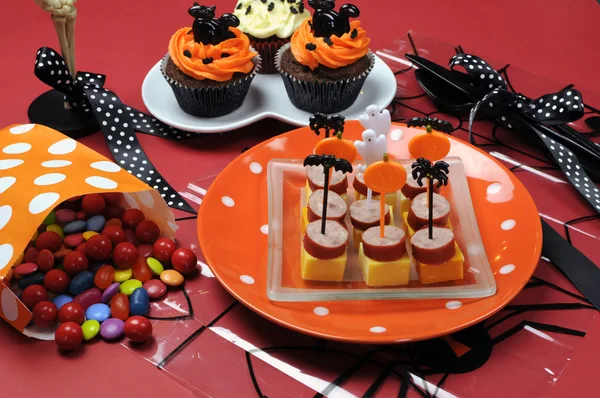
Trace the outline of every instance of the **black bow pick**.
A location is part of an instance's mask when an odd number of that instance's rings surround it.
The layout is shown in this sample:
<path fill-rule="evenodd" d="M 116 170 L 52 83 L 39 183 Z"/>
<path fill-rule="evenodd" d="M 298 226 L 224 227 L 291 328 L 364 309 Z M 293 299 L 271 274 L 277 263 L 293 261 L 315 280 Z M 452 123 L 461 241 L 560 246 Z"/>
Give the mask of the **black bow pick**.
<path fill-rule="evenodd" d="M 42 47 L 37 53 L 34 73 L 44 83 L 65 94 L 65 98 L 74 112 L 91 113 L 95 116 L 114 160 L 123 168 L 158 191 L 170 207 L 196 214 L 194 210 L 154 167 L 142 148 L 135 134 L 135 130 L 156 136 L 174 139 L 190 138 L 191 134 L 180 131 L 164 124 L 153 117 L 122 103 L 118 96 L 113 92 L 104 88 L 105 75 L 87 72 L 78 72 L 74 80 L 71 75 L 61 55 L 56 51 L 47 47 Z"/>
<path fill-rule="evenodd" d="M 555 93 L 546 94 L 536 99 L 530 99 L 523 95 L 511 92 L 502 76 L 481 58 L 470 54 L 455 54 L 450 61 L 451 70 L 458 66 L 464 68 L 471 80 L 471 84 L 485 94 L 481 100 L 471 109 L 469 120 L 469 133 L 471 142 L 475 143 L 472 133 L 472 126 L 477 112 L 482 112 L 495 119 L 501 124 L 509 128 L 525 129 L 534 132 L 552 155 L 561 170 L 572 185 L 593 208 L 600 213 L 600 192 L 583 168 L 574 151 L 548 136 L 548 131 L 555 132 L 545 126 L 554 126 L 558 127 L 583 117 L 584 113 L 584 106 L 581 93 L 575 89 L 567 88 Z M 572 138 L 576 139 L 578 149 L 587 151 L 593 156 L 599 152 L 595 144 L 576 133 Z"/>

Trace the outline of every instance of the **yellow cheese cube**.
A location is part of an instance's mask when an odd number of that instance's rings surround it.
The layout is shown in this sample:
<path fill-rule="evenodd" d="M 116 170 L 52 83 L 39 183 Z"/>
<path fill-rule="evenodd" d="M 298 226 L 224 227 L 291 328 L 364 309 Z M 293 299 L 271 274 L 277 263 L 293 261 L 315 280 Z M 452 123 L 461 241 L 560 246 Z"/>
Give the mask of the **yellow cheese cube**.
<path fill-rule="evenodd" d="M 316 258 L 308 253 L 304 248 L 302 248 L 301 259 L 301 276 L 303 280 L 323 281 L 342 282 L 344 277 L 345 267 L 347 260 L 347 254 L 346 252 L 341 256 L 334 259 L 329 259 L 325 260 Z"/>
<path fill-rule="evenodd" d="M 353 245 L 354 249 L 358 250 L 359 246 L 362 242 L 362 235 L 363 231 L 357 228 L 353 228 Z M 386 225 L 395 225 L 393 207 L 391 206 L 389 207 L 390 215 L 390 222 Z"/>
<path fill-rule="evenodd" d="M 412 201 L 401 193 L 400 191 L 400 213 L 403 214 L 404 212 L 408 212 L 410 210 L 410 206 Z"/>
<path fill-rule="evenodd" d="M 407 253 L 401 258 L 395 261 L 387 262 L 383 262 L 371 259 L 364 254 L 362 242 L 359 249 L 359 255 L 358 259 L 360 267 L 365 283 L 369 286 L 373 287 L 407 285 L 409 281 L 410 269 L 411 260 Z"/>
<path fill-rule="evenodd" d="M 464 257 L 457 244 L 455 242 L 455 247 L 456 251 L 454 257 L 445 263 L 441 264 L 432 265 L 421 263 L 415 260 L 420 281 L 424 284 L 430 284 L 454 280 L 463 279 Z"/>

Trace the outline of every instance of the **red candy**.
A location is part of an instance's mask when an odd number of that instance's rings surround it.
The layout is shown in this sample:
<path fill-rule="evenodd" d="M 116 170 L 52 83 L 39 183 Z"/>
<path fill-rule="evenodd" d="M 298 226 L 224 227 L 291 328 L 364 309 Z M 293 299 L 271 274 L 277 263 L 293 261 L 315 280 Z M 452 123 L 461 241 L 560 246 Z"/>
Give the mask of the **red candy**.
<path fill-rule="evenodd" d="M 83 341 L 83 332 L 80 325 L 74 322 L 67 322 L 60 325 L 57 329 L 55 333 L 55 341 L 58 347 L 63 350 L 68 350 L 68 351 L 76 349 Z"/>
<path fill-rule="evenodd" d="M 85 254 L 86 243 L 81 243 L 83 244 L 78 245 L 75 250 L 75 251 Z"/>
<path fill-rule="evenodd" d="M 23 276 L 31 274 L 37 271 L 39 267 L 36 263 L 30 262 L 28 263 L 22 263 L 13 269 L 13 270 L 16 275 Z"/>
<path fill-rule="evenodd" d="M 125 211 L 126 210 L 122 207 L 117 205 L 108 205 L 105 210 L 104 213 L 104 217 L 107 219 L 121 219 Z"/>
<path fill-rule="evenodd" d="M 189 249 L 185 248 L 179 248 L 174 251 L 171 258 L 171 261 L 173 268 L 183 274 L 191 273 L 196 269 L 197 263 L 197 258 L 193 251 Z"/>
<path fill-rule="evenodd" d="M 122 221 L 118 218 L 110 218 L 109 220 L 108 218 L 105 224 L 105 228 L 111 226 L 117 226 L 121 228 L 122 228 Z"/>
<path fill-rule="evenodd" d="M 63 260 L 65 256 L 71 252 L 72 250 L 67 248 L 63 246 L 62 248 L 57 251 L 53 253 L 54 260 L 57 261 Z"/>
<path fill-rule="evenodd" d="M 59 250 L 62 246 L 62 238 L 56 232 L 50 231 L 45 231 L 40 233 L 36 240 L 36 249 L 39 251 L 44 249 L 48 249 L 52 252 Z"/>
<path fill-rule="evenodd" d="M 153 328 L 151 322 L 146 318 L 142 316 L 132 316 L 125 322 L 124 329 L 125 336 L 131 341 L 139 343 L 147 341 L 152 337 Z"/>
<path fill-rule="evenodd" d="M 126 241 L 135 245 L 136 246 L 138 246 L 140 243 L 136 236 L 134 231 L 131 229 L 126 229 L 124 230 Z"/>
<path fill-rule="evenodd" d="M 35 305 L 41 302 L 49 300 L 48 292 L 43 286 L 39 285 L 31 285 L 25 288 L 21 294 L 21 300 L 25 306 L 31 310 L 35 307 Z"/>
<path fill-rule="evenodd" d="M 95 275 L 94 279 L 94 283 L 99 289 L 104 290 L 110 286 L 114 281 L 114 268 L 110 265 L 104 265 L 99 268 Z"/>
<path fill-rule="evenodd" d="M 153 254 L 153 246 L 148 244 L 142 244 L 137 247 L 138 251 L 140 257 L 146 258 L 152 256 Z"/>
<path fill-rule="evenodd" d="M 120 243 L 126 241 L 125 233 L 123 229 L 119 226 L 113 225 L 105 226 L 102 232 L 102 234 L 110 239 L 111 243 L 115 246 Z"/>
<path fill-rule="evenodd" d="M 25 251 L 24 255 L 23 262 L 32 262 L 37 263 L 37 258 L 39 252 L 36 248 L 32 247 L 30 247 Z M 52 254 L 51 251 L 50 254 Z"/>
<path fill-rule="evenodd" d="M 136 247 L 132 244 L 128 242 L 122 242 L 115 246 L 112 257 L 114 265 L 120 268 L 131 268 L 136 261 L 138 257 L 138 251 Z"/>
<path fill-rule="evenodd" d="M 58 269 L 53 269 L 45 274 L 43 283 L 45 288 L 50 292 L 55 294 L 59 294 L 67 290 L 68 286 L 70 282 L 70 278 L 65 271 Z"/>
<path fill-rule="evenodd" d="M 73 234 L 65 236 L 64 241 L 64 245 L 69 248 L 75 248 L 79 245 L 85 242 L 85 240 L 82 233 L 75 233 L 77 234 Z"/>
<path fill-rule="evenodd" d="M 110 205 L 118 205 L 123 195 L 122 193 L 116 192 L 111 192 L 107 193 L 103 193 L 102 195 L 105 200 L 106 203 Z"/>
<path fill-rule="evenodd" d="M 87 218 L 87 216 L 85 212 L 84 211 L 80 211 L 76 213 L 77 219 L 78 220 L 86 220 Z"/>
<path fill-rule="evenodd" d="M 66 255 L 63 261 L 63 266 L 65 270 L 69 275 L 73 276 L 78 274 L 83 271 L 87 270 L 89 266 L 89 261 L 85 254 L 78 251 L 73 251 Z"/>
<path fill-rule="evenodd" d="M 111 311 L 111 316 L 115 318 L 120 319 L 124 321 L 129 317 L 129 301 L 128 296 L 122 293 L 118 293 L 111 299 L 111 303 L 110 307 Z"/>
<path fill-rule="evenodd" d="M 145 216 L 141 210 L 132 208 L 125 211 L 122 216 L 123 225 L 126 228 L 134 229 L 140 222 L 145 220 Z"/>
<path fill-rule="evenodd" d="M 61 323 L 72 322 L 79 324 L 83 324 L 85 317 L 84 311 L 81 305 L 75 302 L 70 302 L 65 304 L 64 304 L 58 312 L 58 318 Z"/>
<path fill-rule="evenodd" d="M 32 318 L 35 325 L 42 327 L 49 327 L 53 326 L 56 322 L 58 317 L 58 310 L 55 304 L 49 301 L 41 301 L 34 306 L 32 313 Z"/>
<path fill-rule="evenodd" d="M 106 206 L 106 202 L 104 198 L 101 194 L 90 194 L 83 197 L 81 204 L 83 211 L 89 215 L 95 215 L 100 214 L 104 211 Z"/>
<path fill-rule="evenodd" d="M 110 256 L 112 252 L 112 244 L 110 240 L 106 236 L 99 234 L 93 236 L 86 242 L 85 253 L 90 259 L 98 261 L 102 261 L 107 260 Z"/>
<path fill-rule="evenodd" d="M 176 249 L 176 243 L 171 239 L 166 238 L 162 238 L 158 240 L 153 244 L 153 256 L 158 260 L 163 263 L 167 263 L 171 261 L 171 257 Z"/>
<path fill-rule="evenodd" d="M 149 244 L 153 244 L 160 236 L 160 229 L 158 225 L 153 221 L 148 220 L 144 220 L 137 225 L 135 229 L 135 233 L 140 242 Z"/>
<path fill-rule="evenodd" d="M 153 273 L 147 264 L 145 257 L 140 256 L 135 262 L 133 266 L 133 274 L 134 278 L 142 282 L 143 283 L 151 279 L 153 275 Z"/>
<path fill-rule="evenodd" d="M 101 298 L 102 294 L 100 290 L 94 287 L 85 291 L 74 297 L 73 302 L 79 303 L 85 312 L 91 305 L 101 302 Z"/>

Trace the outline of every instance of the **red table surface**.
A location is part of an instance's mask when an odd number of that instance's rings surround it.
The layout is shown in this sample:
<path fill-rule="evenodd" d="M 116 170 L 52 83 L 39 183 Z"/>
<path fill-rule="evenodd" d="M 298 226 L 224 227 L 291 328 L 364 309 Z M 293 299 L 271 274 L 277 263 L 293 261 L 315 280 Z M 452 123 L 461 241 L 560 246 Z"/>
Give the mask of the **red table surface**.
<path fill-rule="evenodd" d="M 414 1 L 410 2 L 357 0 L 364 26 L 372 39 L 372 49 L 379 49 L 411 29 L 419 33 L 462 45 L 466 51 L 488 55 L 558 81 L 569 82 L 600 93 L 600 80 L 595 78 L 600 67 L 600 58 L 596 56 L 600 34 L 600 7 L 595 0 L 582 0 L 568 3 L 555 0 L 508 1 L 498 2 L 463 0 Z M 95 343 L 73 356 L 60 356 L 53 344 L 26 339 L 4 323 L 0 327 L 0 372 L 6 378 L 2 383 L 2 396 L 46 397 L 95 396 L 124 396 L 126 391 L 135 391 L 134 396 L 195 396 L 190 391 L 135 354 L 116 344 Z M 77 3 L 79 14 L 77 24 L 77 62 L 80 69 L 108 75 L 107 87 L 117 92 L 125 103 L 144 110 L 140 94 L 141 83 L 148 70 L 165 53 L 169 37 L 177 28 L 192 23 L 186 11 L 191 1 L 153 2 L 134 0 L 84 1 Z M 33 98 L 47 89 L 33 74 L 33 63 L 36 50 L 43 45 L 58 48 L 57 40 L 49 17 L 30 1 L 4 3 L 0 18 L 0 126 L 26 122 L 26 110 Z M 177 189 L 184 190 L 188 183 L 196 179 L 203 164 L 219 161 L 219 153 L 227 150 L 199 137 L 182 144 L 142 135 L 140 141 L 153 162 Z M 588 334 L 571 358 L 565 370 L 549 393 L 551 397 L 597 395 L 594 370 L 600 348 L 600 321 L 596 315 L 587 329 Z M 269 136 L 289 130 L 289 126 L 273 121 L 264 121 L 230 134 L 230 142 L 240 147 L 246 137 Z M 229 346 L 211 366 L 224 368 L 222 372 L 211 372 L 211 377 L 221 374 L 223 384 L 232 383 L 228 370 Z M 100 134 L 96 134 L 81 141 L 108 156 L 108 152 Z M 194 221 L 183 221 L 185 240 L 196 241 Z M 210 2 L 217 5 L 217 13 L 230 12 L 234 5 L 234 0 Z M 311 396 L 315 393 L 306 388 L 299 388 L 295 383 L 289 395 Z M 202 321 L 208 323 L 222 310 L 207 308 Z M 208 338 L 195 345 L 209 352 L 215 348 Z M 194 385 L 203 385 L 201 372 Z M 225 295 L 220 304 L 231 302 Z M 286 383 L 286 379 L 278 378 L 277 384 Z M 497 384 L 511 381 L 496 379 Z"/>

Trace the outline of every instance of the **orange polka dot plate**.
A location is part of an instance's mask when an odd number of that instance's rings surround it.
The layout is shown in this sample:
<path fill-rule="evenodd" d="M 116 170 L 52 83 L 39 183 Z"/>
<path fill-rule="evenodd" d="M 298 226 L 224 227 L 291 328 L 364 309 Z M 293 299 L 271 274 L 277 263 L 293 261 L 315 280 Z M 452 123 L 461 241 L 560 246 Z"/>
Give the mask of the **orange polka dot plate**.
<path fill-rule="evenodd" d="M 449 137 L 451 145 L 449 156 L 462 158 L 477 222 L 490 266 L 496 280 L 496 294 L 485 298 L 391 300 L 284 302 L 271 301 L 267 294 L 269 214 L 268 206 L 267 167 L 270 160 L 279 158 L 302 159 L 311 153 L 319 138 L 307 128 L 301 128 L 269 140 L 248 150 L 226 167 L 212 184 L 204 198 L 198 219 L 199 240 L 204 257 L 215 276 L 230 293 L 244 304 L 266 318 L 288 328 L 322 338 L 359 343 L 392 343 L 421 340 L 446 335 L 486 319 L 508 304 L 521 290 L 529 280 L 539 260 L 542 242 L 541 224 L 534 202 L 520 181 L 496 160 L 484 152 L 462 141 Z M 393 129 L 403 129 L 404 135 L 392 130 L 388 137 L 388 151 L 393 159 L 409 159 L 408 141 L 417 134 L 423 134 L 422 130 L 394 124 Z M 359 139 L 363 130 L 357 121 L 346 122 L 344 138 L 352 140 Z"/>

